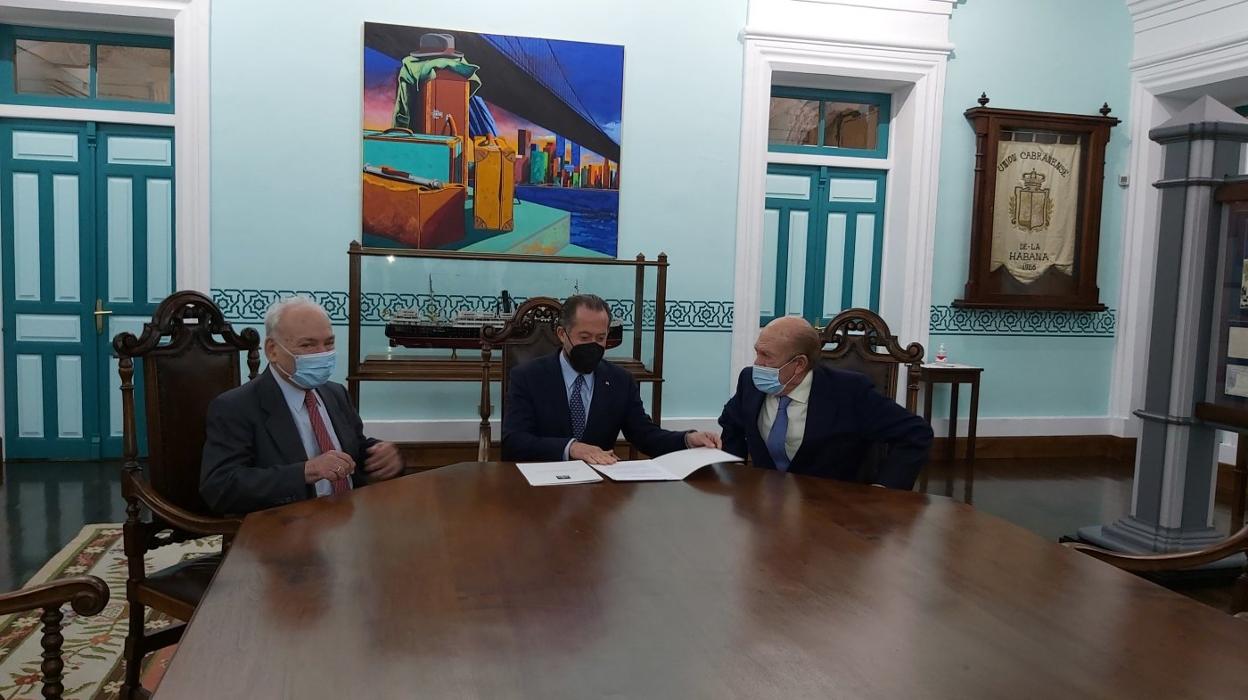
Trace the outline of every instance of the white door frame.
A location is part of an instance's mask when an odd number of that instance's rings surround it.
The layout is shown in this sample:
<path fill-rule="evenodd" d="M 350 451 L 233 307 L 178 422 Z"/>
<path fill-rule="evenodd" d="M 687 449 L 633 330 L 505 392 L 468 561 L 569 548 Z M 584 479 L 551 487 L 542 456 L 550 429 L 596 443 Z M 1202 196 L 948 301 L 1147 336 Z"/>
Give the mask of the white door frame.
<path fill-rule="evenodd" d="M 894 115 L 890 127 L 889 183 L 886 191 L 880 310 L 902 342 L 928 342 L 932 275 L 930 261 L 933 254 L 945 71 L 952 44 L 927 41 L 888 45 L 827 40 L 746 30 L 743 35 L 745 50 L 738 203 L 730 390 L 735 387 L 736 373 L 753 362 L 753 344 L 759 332 L 762 245 L 766 170 L 768 161 L 767 134 L 773 74 L 779 71 L 879 83 L 878 91 L 892 93 Z"/>
<path fill-rule="evenodd" d="M 173 116 L 102 110 L 15 106 L 3 106 L 0 116 L 173 126 L 175 145 L 175 277 L 178 288 L 210 293 L 210 102 L 209 25 L 211 0 L 0 0 L 0 6 L 55 12 L 65 12 L 173 20 L 175 105 Z"/>
<path fill-rule="evenodd" d="M 210 0 L 0 0 L 0 6 L 52 12 L 72 12 L 98 15 L 172 20 L 174 28 L 174 67 L 175 102 L 173 115 L 89 109 L 0 105 L 0 117 L 137 124 L 174 127 L 175 146 L 175 278 L 177 288 L 210 293 L 210 62 Z M 3 360 L 0 356 L 0 437 L 4 432 L 5 420 Z"/>
<path fill-rule="evenodd" d="M 1147 137 L 1149 132 L 1191 101 L 1165 100 L 1165 95 L 1248 76 L 1248 30 L 1234 35 L 1187 44 L 1137 58 L 1131 62 L 1130 153 L 1123 239 L 1122 277 L 1118 306 L 1117 333 L 1110 396 L 1110 411 L 1117 436 L 1134 437 L 1139 435 L 1139 421 L 1131 412 L 1142 405 L 1151 325 L 1154 274 L 1159 234 L 1159 196 L 1152 184 L 1162 176 L 1163 149 Z M 1196 34 L 1184 23 L 1209 19 L 1199 5 L 1164 5 L 1143 0 L 1127 2 L 1134 15 L 1137 45 L 1142 34 L 1166 30 L 1185 39 Z M 1235 9 L 1233 4 L 1224 4 L 1222 9 Z"/>

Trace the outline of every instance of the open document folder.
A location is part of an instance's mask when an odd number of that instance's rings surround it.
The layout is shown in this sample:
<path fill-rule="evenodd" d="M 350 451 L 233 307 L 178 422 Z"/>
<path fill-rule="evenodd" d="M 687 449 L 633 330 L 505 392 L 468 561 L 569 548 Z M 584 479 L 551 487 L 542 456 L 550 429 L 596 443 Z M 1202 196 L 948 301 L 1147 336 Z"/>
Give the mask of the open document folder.
<path fill-rule="evenodd" d="M 741 458 L 721 450 L 710 448 L 694 448 L 674 452 L 649 460 L 620 461 L 612 465 L 594 465 L 593 468 L 615 481 L 666 481 L 683 480 L 699 468 L 716 463 L 733 463 L 742 462 Z"/>
<path fill-rule="evenodd" d="M 598 482 L 603 481 L 601 477 L 583 461 L 576 461 L 536 463 L 517 463 L 517 467 L 532 486 L 575 484 Z"/>

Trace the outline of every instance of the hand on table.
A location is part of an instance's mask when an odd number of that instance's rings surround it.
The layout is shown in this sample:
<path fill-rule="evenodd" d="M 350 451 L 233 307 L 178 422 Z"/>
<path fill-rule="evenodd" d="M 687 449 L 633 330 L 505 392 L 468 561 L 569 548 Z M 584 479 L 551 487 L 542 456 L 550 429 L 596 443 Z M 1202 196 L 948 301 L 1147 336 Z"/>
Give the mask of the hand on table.
<path fill-rule="evenodd" d="M 403 467 L 401 457 L 395 444 L 390 442 L 378 442 L 368 448 L 365 464 L 365 470 L 370 480 L 387 480 L 393 478 L 401 473 Z"/>
<path fill-rule="evenodd" d="M 617 462 L 618 458 L 614 453 L 605 451 L 595 446 L 580 442 L 573 442 L 569 449 L 569 458 L 573 460 L 580 460 L 592 465 L 610 465 Z"/>
<path fill-rule="evenodd" d="M 322 479 L 332 481 L 343 478 L 347 478 L 355 469 L 355 463 L 352 457 L 345 452 L 334 450 L 322 454 L 305 462 L 304 469 L 305 483 L 313 484 Z"/>
<path fill-rule="evenodd" d="M 718 449 L 722 449 L 722 442 L 719 434 L 705 431 L 693 432 L 685 434 L 686 448 L 707 447 Z"/>

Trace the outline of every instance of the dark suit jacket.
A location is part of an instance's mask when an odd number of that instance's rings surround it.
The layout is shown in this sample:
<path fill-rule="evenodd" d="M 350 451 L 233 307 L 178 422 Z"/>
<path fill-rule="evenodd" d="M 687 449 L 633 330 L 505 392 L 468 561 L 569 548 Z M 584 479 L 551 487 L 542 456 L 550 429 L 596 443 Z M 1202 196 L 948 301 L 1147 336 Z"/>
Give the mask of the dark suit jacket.
<path fill-rule="evenodd" d="M 313 497 L 314 488 L 304 482 L 304 465 L 308 458 L 289 407 L 270 368 L 254 380 L 220 395 L 209 405 L 201 469 L 201 494 L 211 509 L 222 514 L 240 514 Z M 343 386 L 331 382 L 317 389 L 343 452 L 352 455 L 358 469 L 352 474 L 353 486 L 360 487 L 368 483 L 363 468 L 367 448 L 377 441 L 363 436 L 362 423 Z"/>
<path fill-rule="evenodd" d="M 802 443 L 791 461 L 790 473 L 878 484 L 891 488 L 910 490 L 928 456 L 933 433 L 927 422 L 876 391 L 868 378 L 860 373 L 832 369 L 819 364 L 814 370 Z M 766 395 L 754 386 L 750 367 L 740 373 L 736 394 L 726 403 L 719 421 L 724 449 L 733 454 L 749 458 L 756 467 L 776 469 L 757 424 Z M 883 443 L 888 446 L 887 456 L 872 474 L 863 462 L 872 444 Z"/>
<path fill-rule="evenodd" d="M 555 353 L 523 364 L 511 370 L 502 427 L 502 458 L 507 461 L 558 461 L 563 459 L 564 448 L 572 437 L 571 419 L 559 355 Z M 684 433 L 665 430 L 656 425 L 644 410 L 638 385 L 627 371 L 603 359 L 594 372 L 594 389 L 582 441 L 608 451 L 613 450 L 620 433 L 641 452 L 651 456 L 657 456 L 685 448 Z"/>

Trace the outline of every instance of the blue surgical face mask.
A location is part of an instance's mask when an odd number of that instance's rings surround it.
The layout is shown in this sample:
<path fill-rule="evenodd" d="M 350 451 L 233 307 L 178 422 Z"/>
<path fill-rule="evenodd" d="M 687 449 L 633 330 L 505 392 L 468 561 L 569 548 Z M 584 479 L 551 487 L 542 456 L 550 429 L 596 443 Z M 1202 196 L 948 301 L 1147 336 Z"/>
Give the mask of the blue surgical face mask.
<path fill-rule="evenodd" d="M 295 354 L 280 343 L 276 344 L 294 358 L 295 364 L 295 372 L 286 376 L 290 381 L 299 387 L 310 390 L 322 386 L 328 381 L 336 366 L 336 354 L 334 350 L 317 353 L 303 354 Z"/>
<path fill-rule="evenodd" d="M 781 393 L 785 387 L 785 383 L 780 380 L 779 375 L 781 370 L 797 359 L 797 355 L 783 365 L 779 367 L 770 367 L 755 365 L 752 368 L 752 380 L 757 389 L 765 393 L 771 395 L 776 395 Z"/>

